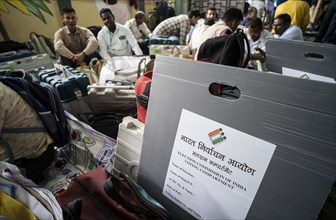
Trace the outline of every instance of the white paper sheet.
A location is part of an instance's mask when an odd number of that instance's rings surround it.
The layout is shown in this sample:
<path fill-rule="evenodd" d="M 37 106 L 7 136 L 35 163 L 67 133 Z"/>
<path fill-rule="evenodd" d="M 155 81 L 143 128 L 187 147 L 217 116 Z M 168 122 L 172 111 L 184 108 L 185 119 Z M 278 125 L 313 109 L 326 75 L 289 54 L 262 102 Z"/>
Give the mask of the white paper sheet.
<path fill-rule="evenodd" d="M 315 74 L 306 72 L 293 69 L 284 67 L 282 67 L 282 74 L 284 75 L 296 77 L 304 79 L 307 79 L 319 81 L 331 83 L 336 83 L 336 82 L 333 78 L 322 76 Z"/>
<path fill-rule="evenodd" d="M 164 185 L 163 192 L 164 195 L 182 208 L 198 219 L 244 219 L 246 216 L 260 185 L 276 147 L 274 144 L 270 143 L 191 112 L 187 110 L 183 109 L 181 115 L 177 132 Z"/>

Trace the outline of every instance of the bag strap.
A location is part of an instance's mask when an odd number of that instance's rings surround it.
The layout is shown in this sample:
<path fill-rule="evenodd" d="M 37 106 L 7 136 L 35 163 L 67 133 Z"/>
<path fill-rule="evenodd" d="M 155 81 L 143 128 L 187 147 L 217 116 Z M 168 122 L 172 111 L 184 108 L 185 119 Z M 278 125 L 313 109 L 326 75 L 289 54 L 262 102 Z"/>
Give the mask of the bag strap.
<path fill-rule="evenodd" d="M 47 132 L 46 128 L 44 127 L 33 127 L 29 128 L 2 128 L 1 133 L 28 133 L 43 132 Z M 9 163 L 14 163 L 14 155 L 11 147 L 7 141 L 5 141 L 1 135 L 0 133 L 0 144 L 1 142 L 5 145 L 6 149 L 9 159 Z"/>
<path fill-rule="evenodd" d="M 137 79 L 141 76 L 141 71 L 142 73 L 141 68 L 141 67 L 144 63 L 144 69 L 145 71 L 146 63 L 146 58 L 142 58 L 139 62 L 138 64 Z"/>
<path fill-rule="evenodd" d="M 1 132 L 4 133 L 32 133 L 43 132 L 47 132 L 46 128 L 44 127 L 23 127 L 21 128 L 2 128 Z"/>
<path fill-rule="evenodd" d="M 243 40 L 242 42 L 239 38 L 238 41 L 239 47 L 242 55 L 240 64 L 242 68 L 246 68 L 250 59 L 250 56 L 251 52 L 249 43 L 248 39 L 246 35 L 243 31 L 244 30 L 238 29 L 236 34 L 239 35 L 243 36 Z M 245 44 L 247 48 L 247 54 L 245 59 L 244 61 L 245 48 Z"/>
<path fill-rule="evenodd" d="M 146 86 L 142 94 L 138 96 L 136 96 L 136 100 L 140 106 L 144 107 L 146 110 L 148 107 L 148 105 L 150 93 L 151 82 L 148 82 L 146 85 Z"/>

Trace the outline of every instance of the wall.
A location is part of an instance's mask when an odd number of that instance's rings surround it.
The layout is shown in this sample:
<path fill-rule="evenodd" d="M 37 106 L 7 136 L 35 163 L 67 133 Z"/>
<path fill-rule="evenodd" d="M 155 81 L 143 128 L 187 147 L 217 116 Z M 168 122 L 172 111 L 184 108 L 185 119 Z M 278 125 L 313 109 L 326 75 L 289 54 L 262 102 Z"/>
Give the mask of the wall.
<path fill-rule="evenodd" d="M 245 0 L 210 0 L 206 1 L 200 0 L 191 0 L 191 9 L 198 8 L 201 12 L 207 10 L 207 8 L 211 7 L 215 7 L 216 8 L 220 18 L 221 18 L 225 11 L 230 7 L 234 7 L 239 8 L 242 10 L 243 10 Z"/>
<path fill-rule="evenodd" d="M 5 6 L 8 10 L 8 13 L 0 10 L 1 21 L 10 39 L 20 42 L 28 41 L 30 32 L 35 32 L 53 38 L 55 31 L 62 27 L 61 19 L 57 0 L 43 0 L 48 9 L 50 10 L 51 14 L 46 13 L 42 10 L 37 8 L 41 13 L 45 20 L 45 23 L 33 14 L 28 15 L 11 5 L 9 0 L 0 0 L 0 9 Z M 99 15 L 100 8 L 107 7 L 111 8 L 116 17 L 116 21 L 123 24 L 129 19 L 133 17 L 136 11 L 133 7 L 129 6 L 129 0 L 118 0 L 118 4 L 114 5 L 108 5 L 102 0 L 69 0 L 68 2 L 76 11 L 78 18 L 78 25 L 87 27 L 94 25 L 104 26 Z M 19 0 L 13 1 L 17 4 Z M 66 2 L 66 0 L 59 0 L 61 1 Z"/>
<path fill-rule="evenodd" d="M 46 24 L 44 23 L 35 16 L 30 13 L 30 15 L 27 15 L 10 4 L 3 0 L 1 0 L 7 7 L 9 11 L 8 14 L 1 11 L 1 19 L 4 27 L 11 40 L 22 42 L 27 41 L 29 37 L 30 32 L 34 32 L 41 33 L 49 37 L 51 37 L 54 33 L 59 27 L 60 25 L 57 1 L 51 1 L 51 3 L 46 3 L 46 5 L 49 9 L 53 15 L 51 15 L 43 11 L 42 12 L 43 17 L 45 18 Z"/>

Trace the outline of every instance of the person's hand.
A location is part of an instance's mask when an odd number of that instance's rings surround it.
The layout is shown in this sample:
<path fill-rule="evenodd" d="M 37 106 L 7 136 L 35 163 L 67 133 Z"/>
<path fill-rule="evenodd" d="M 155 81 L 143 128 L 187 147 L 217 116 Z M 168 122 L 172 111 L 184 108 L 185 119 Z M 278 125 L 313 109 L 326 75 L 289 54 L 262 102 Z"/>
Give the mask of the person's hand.
<path fill-rule="evenodd" d="M 86 66 L 88 65 L 84 62 L 80 62 L 79 64 L 78 62 L 79 66 Z"/>
<path fill-rule="evenodd" d="M 83 62 L 84 61 L 85 55 L 84 53 L 80 53 L 75 55 L 73 60 L 77 63 L 79 64 Z"/>
<path fill-rule="evenodd" d="M 266 60 L 266 54 L 263 50 L 259 48 L 256 48 L 253 50 L 253 54 L 251 54 L 251 60 L 260 60 L 261 62 L 265 62 Z"/>

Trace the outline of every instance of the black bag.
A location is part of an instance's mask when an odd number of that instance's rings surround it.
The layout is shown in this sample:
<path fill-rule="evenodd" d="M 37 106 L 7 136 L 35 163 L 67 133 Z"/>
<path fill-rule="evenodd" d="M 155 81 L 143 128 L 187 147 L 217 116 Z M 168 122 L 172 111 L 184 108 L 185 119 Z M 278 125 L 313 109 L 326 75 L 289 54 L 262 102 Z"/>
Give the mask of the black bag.
<path fill-rule="evenodd" d="M 106 135 L 115 139 L 116 140 L 118 135 L 119 125 L 122 121 L 124 117 L 129 116 L 134 116 L 136 112 L 136 111 L 135 107 L 134 109 L 132 108 L 131 110 L 120 112 L 108 112 L 93 114 L 88 117 L 88 123 L 91 127 L 100 132 Z"/>
<path fill-rule="evenodd" d="M 91 26 L 87 27 L 93 34 L 97 39 L 98 32 L 102 29 L 101 26 Z"/>
<path fill-rule="evenodd" d="M 0 44 L 0 53 L 3 53 L 11 51 L 15 51 L 28 49 L 27 45 L 24 43 L 17 42 L 12 40 L 9 40 L 5 41 L 1 41 Z"/>
<path fill-rule="evenodd" d="M 246 68 L 249 60 L 250 54 L 250 49 L 247 37 L 242 30 L 238 29 L 237 31 L 231 34 L 226 36 L 222 36 L 211 38 L 207 40 L 200 46 L 198 54 L 197 60 L 207 61 L 213 63 L 231 66 L 238 67 Z M 245 56 L 245 51 L 247 53 Z"/>
<path fill-rule="evenodd" d="M 112 5 L 117 4 L 118 1 L 116 0 L 104 0 L 105 3 L 109 5 Z"/>

